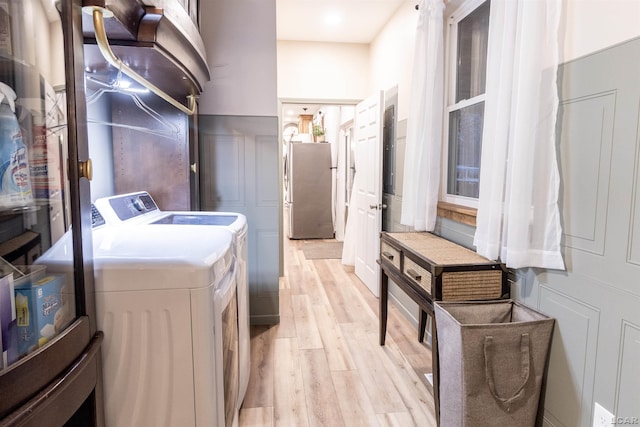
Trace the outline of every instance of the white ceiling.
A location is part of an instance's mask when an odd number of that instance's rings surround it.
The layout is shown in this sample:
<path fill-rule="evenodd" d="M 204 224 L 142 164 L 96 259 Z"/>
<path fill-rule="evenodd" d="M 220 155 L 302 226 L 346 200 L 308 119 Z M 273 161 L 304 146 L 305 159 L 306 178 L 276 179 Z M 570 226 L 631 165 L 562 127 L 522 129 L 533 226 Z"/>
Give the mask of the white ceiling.
<path fill-rule="evenodd" d="M 407 7 L 407 0 L 276 0 L 277 40 L 324 42 L 357 43 L 370 44 L 399 7 Z M 300 114 L 314 114 L 321 106 L 312 104 L 284 104 L 283 109 L 283 123 L 297 121 Z M 334 23 L 330 21 L 334 16 Z"/>
<path fill-rule="evenodd" d="M 398 10 L 402 7 L 416 8 L 420 0 L 411 1 L 407 0 L 276 0 L 276 27 L 278 40 L 319 42 L 356 43 L 370 44 Z M 301 114 L 314 114 L 324 105 L 308 103 L 287 103 L 282 105 L 282 115 L 283 123 L 297 122 Z M 445 0 L 446 7 L 455 9 L 460 6 L 462 0 Z M 325 21 L 331 17 L 338 17 L 333 23 Z"/>
<path fill-rule="evenodd" d="M 355 43 L 370 43 L 398 9 L 403 5 L 407 5 L 406 0 L 276 0 L 277 40 L 284 40 Z"/>

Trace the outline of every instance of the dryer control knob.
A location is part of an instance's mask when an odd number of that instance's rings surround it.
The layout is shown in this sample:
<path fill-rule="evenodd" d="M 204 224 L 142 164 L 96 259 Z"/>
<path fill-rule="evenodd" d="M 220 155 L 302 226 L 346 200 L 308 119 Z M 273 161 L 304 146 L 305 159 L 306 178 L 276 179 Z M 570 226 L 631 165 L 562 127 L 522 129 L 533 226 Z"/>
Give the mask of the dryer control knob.
<path fill-rule="evenodd" d="M 132 204 L 136 210 L 141 211 L 139 212 L 144 211 L 145 207 L 143 201 L 138 198 L 137 198 L 132 201 Z"/>

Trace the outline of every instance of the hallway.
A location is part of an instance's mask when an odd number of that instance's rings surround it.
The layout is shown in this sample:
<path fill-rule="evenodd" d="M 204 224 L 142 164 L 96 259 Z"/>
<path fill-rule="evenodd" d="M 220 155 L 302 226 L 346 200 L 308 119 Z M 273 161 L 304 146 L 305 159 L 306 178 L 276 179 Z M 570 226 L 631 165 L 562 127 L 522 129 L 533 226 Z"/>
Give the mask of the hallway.
<path fill-rule="evenodd" d="M 240 427 L 257 426 L 436 426 L 433 400 L 423 373 L 431 372 L 431 352 L 427 346 L 417 341 L 417 331 L 394 306 L 390 304 L 386 346 L 380 347 L 378 332 L 378 301 L 355 275 L 352 267 L 342 265 L 340 259 L 306 259 L 302 250 L 303 241 L 284 238 L 285 276 L 280 279 L 280 324 L 273 326 L 253 326 L 251 342 L 252 371 L 248 390 L 240 414 Z"/>

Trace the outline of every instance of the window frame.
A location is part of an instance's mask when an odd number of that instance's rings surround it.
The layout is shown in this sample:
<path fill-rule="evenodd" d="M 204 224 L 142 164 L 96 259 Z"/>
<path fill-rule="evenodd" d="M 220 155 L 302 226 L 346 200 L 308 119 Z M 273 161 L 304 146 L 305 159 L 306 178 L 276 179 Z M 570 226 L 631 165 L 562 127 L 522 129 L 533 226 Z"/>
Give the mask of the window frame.
<path fill-rule="evenodd" d="M 486 86 L 484 93 L 456 102 L 457 62 L 458 24 L 466 17 L 488 0 L 465 0 L 460 6 L 445 16 L 446 27 L 444 38 L 445 69 L 444 74 L 444 109 L 442 133 L 443 137 L 442 143 L 441 176 L 440 196 L 439 201 L 445 204 L 474 208 L 478 208 L 478 198 L 449 194 L 448 189 L 449 161 L 449 137 L 450 113 L 485 101 L 486 93 Z"/>

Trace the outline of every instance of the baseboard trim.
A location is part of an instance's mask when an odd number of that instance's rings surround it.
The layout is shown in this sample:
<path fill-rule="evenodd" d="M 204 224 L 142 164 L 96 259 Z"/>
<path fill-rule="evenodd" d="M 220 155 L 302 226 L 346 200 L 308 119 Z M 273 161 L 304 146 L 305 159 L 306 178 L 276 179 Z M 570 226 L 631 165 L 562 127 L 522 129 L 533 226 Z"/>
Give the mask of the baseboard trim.
<path fill-rule="evenodd" d="M 277 315 L 250 315 L 250 325 L 275 325 L 280 323 L 280 318 L 279 314 Z"/>

